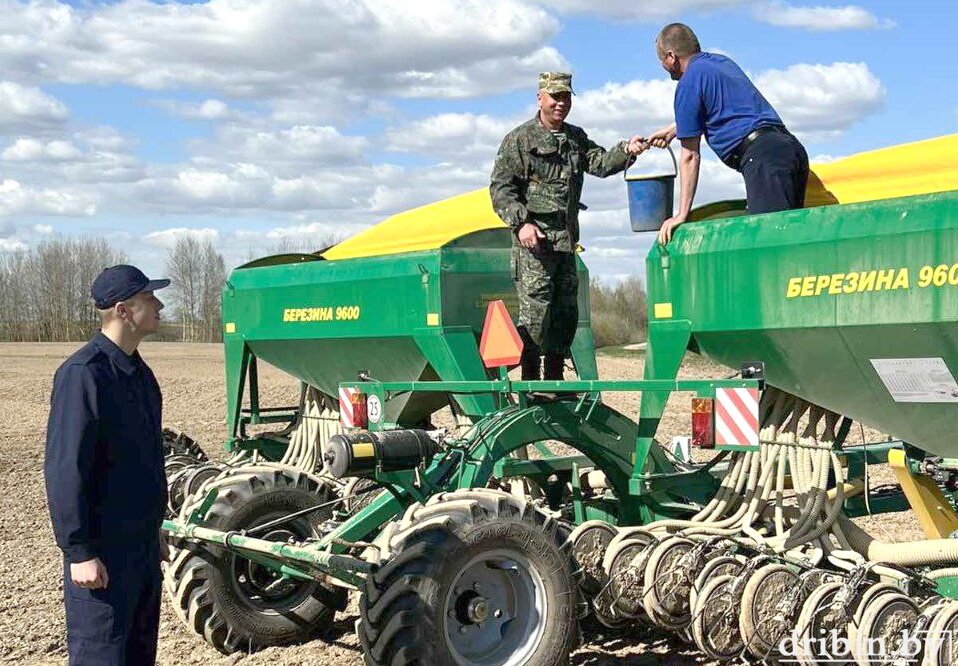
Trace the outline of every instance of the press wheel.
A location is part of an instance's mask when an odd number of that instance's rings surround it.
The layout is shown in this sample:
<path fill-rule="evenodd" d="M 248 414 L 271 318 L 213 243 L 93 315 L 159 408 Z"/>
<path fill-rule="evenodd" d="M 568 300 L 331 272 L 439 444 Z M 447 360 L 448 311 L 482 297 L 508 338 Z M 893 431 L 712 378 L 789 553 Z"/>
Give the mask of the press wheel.
<path fill-rule="evenodd" d="M 745 567 L 745 562 L 739 557 L 731 555 L 719 555 L 706 561 L 701 570 L 696 577 L 693 583 L 690 593 L 690 608 L 695 608 L 697 597 L 706 584 L 716 577 L 724 575 L 736 575 Z"/>
<path fill-rule="evenodd" d="M 732 587 L 736 577 L 732 575 L 721 575 L 710 580 L 698 595 L 692 614 L 691 631 L 694 642 L 699 649 L 711 658 L 724 661 L 733 659 L 742 652 L 743 644 L 738 627 L 738 601 L 733 594 Z"/>
<path fill-rule="evenodd" d="M 937 613 L 928 628 L 926 636 L 924 654 L 922 666 L 958 666 L 958 601 L 950 601 Z"/>
<path fill-rule="evenodd" d="M 622 617 L 636 619 L 647 619 L 641 600 L 641 592 L 645 568 L 632 565 L 635 558 L 656 543 L 655 537 L 647 533 L 636 533 L 620 540 L 613 540 L 603 560 L 603 567 L 609 580 L 608 589 L 613 609 Z"/>
<path fill-rule="evenodd" d="M 905 644 L 920 612 L 917 604 L 906 595 L 896 592 L 875 595 L 864 608 L 853 646 L 856 661 L 863 666 L 877 666 L 887 662 L 888 657 L 901 649 L 905 652 L 914 654 L 902 655 L 917 657 L 920 652 L 920 641 L 917 645 L 919 650 L 912 650 L 911 640 Z M 877 645 L 883 646 L 879 654 L 871 647 Z"/>
<path fill-rule="evenodd" d="M 569 534 L 566 543 L 570 548 L 571 557 L 576 566 L 576 575 L 579 586 L 589 597 L 596 595 L 607 584 L 608 579 L 602 565 L 604 557 L 609 545 L 617 535 L 617 529 L 605 521 L 593 520 L 582 523 Z"/>
<path fill-rule="evenodd" d="M 803 666 L 818 666 L 826 663 L 832 666 L 855 666 L 847 641 L 829 644 L 832 636 L 837 639 L 844 638 L 846 624 L 848 619 L 843 610 L 832 608 L 831 604 L 844 585 L 840 582 L 825 582 L 816 587 L 809 595 L 803 604 L 796 623 L 793 643 L 796 660 Z"/>
<path fill-rule="evenodd" d="M 858 627 L 860 626 L 863 612 L 872 599 L 881 594 L 895 593 L 899 592 L 899 587 L 889 583 L 875 582 L 864 590 L 857 601 L 855 609 L 852 618 L 847 625 L 847 633 L 851 645 L 854 646 L 858 635 Z M 858 666 L 868 666 L 868 662 L 859 662 L 854 650 L 853 655 Z"/>
<path fill-rule="evenodd" d="M 694 573 L 679 565 L 683 559 L 696 545 L 691 540 L 679 537 L 671 537 L 658 543 L 652 550 L 645 568 L 643 599 L 643 606 L 654 624 L 662 628 L 675 630 L 686 626 L 690 620 L 689 596 Z"/>
<path fill-rule="evenodd" d="M 786 636 L 793 617 L 778 617 L 780 613 L 780 605 L 790 591 L 798 582 L 799 575 L 792 569 L 782 564 L 774 563 L 763 566 L 752 573 L 743 590 L 739 619 L 739 628 L 746 648 L 750 654 L 759 659 L 765 659 L 776 651 L 782 638 Z"/>

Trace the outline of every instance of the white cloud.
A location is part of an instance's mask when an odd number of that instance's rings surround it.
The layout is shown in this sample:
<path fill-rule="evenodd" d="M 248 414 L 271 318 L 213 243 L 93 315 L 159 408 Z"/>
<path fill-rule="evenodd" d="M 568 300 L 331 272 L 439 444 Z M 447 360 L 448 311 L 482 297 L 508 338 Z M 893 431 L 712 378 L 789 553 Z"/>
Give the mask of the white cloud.
<path fill-rule="evenodd" d="M 429 168 L 412 170 L 395 167 L 384 168 L 377 176 L 377 182 L 369 199 L 368 210 L 382 216 L 389 215 L 440 200 L 475 189 L 488 186 L 488 179 L 492 164 L 442 163 Z"/>
<path fill-rule="evenodd" d="M 63 184 L 93 186 L 97 184 L 131 182 L 144 177 L 146 169 L 134 156 L 127 140 L 111 128 L 101 127 L 84 129 L 62 138 L 48 140 L 35 137 L 21 137 L 5 148 L 0 155 L 0 160 L 12 169 L 16 169 L 16 179 L 33 183 L 51 183 L 60 188 Z"/>
<path fill-rule="evenodd" d="M 895 22 L 889 19 L 880 19 L 863 7 L 852 5 L 837 7 L 816 6 L 800 7 L 792 6 L 784 2 L 776 1 L 763 3 L 756 7 L 755 14 L 757 19 L 776 26 L 821 31 L 858 30 L 885 29 L 895 27 Z"/>
<path fill-rule="evenodd" d="M 7 134 L 41 131 L 60 126 L 68 120 L 69 113 L 63 103 L 36 87 L 27 86 L 11 81 L 0 81 L 0 132 Z"/>
<path fill-rule="evenodd" d="M 533 111 L 531 105 L 508 117 L 479 114 L 439 114 L 387 129 L 379 143 L 361 136 L 347 136 L 331 125 L 277 126 L 272 119 L 251 115 L 219 126 L 212 137 L 187 144 L 194 156 L 178 164 L 143 164 L 135 157 L 129 140 L 110 128 L 90 129 L 52 140 L 29 137 L 20 138 L 5 150 L 2 158 L 17 169 L 15 179 L 22 192 L 8 194 L 2 213 L 32 209 L 71 214 L 89 214 L 91 205 L 110 212 L 159 214 L 257 216 L 269 213 L 298 227 L 304 224 L 335 225 L 354 231 L 387 215 L 487 185 L 491 161 L 503 135 Z M 602 145 L 659 127 L 670 119 L 673 84 L 665 79 L 606 84 L 577 96 L 571 120 L 582 126 Z M 804 97 L 810 113 L 826 100 L 824 113 L 833 120 L 831 128 L 811 127 L 819 132 L 845 126 L 860 116 L 862 96 L 846 80 L 872 76 L 864 65 L 800 66 L 769 75 L 773 90 L 790 110 L 802 111 L 803 104 L 792 103 L 786 83 L 795 74 L 794 88 Z M 603 181 L 588 177 L 584 198 L 592 214 L 621 208 L 626 197 L 621 175 Z M 700 203 L 741 189 L 740 178 L 732 171 L 706 160 L 699 198 Z M 438 163 L 425 168 L 370 163 L 375 145 L 388 149 L 433 157 Z M 636 172 L 671 173 L 672 167 L 666 153 L 655 150 L 641 157 Z M 800 130 L 813 124 L 799 117 L 793 121 Z"/>
<path fill-rule="evenodd" d="M 72 216 L 92 216 L 96 211 L 96 205 L 91 198 L 80 193 L 49 188 L 36 188 L 24 185 L 16 180 L 4 179 L 0 181 L 0 218 L 16 215 L 38 214 Z"/>
<path fill-rule="evenodd" d="M 821 153 L 810 157 L 810 163 L 815 164 L 825 164 L 837 161 L 847 156 L 835 156 L 828 154 Z"/>
<path fill-rule="evenodd" d="M 298 210 L 306 208 L 345 208 L 354 203 L 349 191 L 349 180 L 326 173 L 287 178 L 277 176 L 260 166 L 250 163 L 235 163 L 211 170 L 191 168 L 181 170 L 172 178 L 159 177 L 142 181 L 136 185 L 147 201 L 164 210 L 180 208 L 184 213 L 197 206 L 198 212 L 211 211 Z"/>
<path fill-rule="evenodd" d="M 225 101 L 217 99 L 208 99 L 198 103 L 190 103 L 171 100 L 155 100 L 153 104 L 168 111 L 177 116 L 193 120 L 209 120 L 220 121 L 241 119 L 246 115 L 229 106 Z"/>
<path fill-rule="evenodd" d="M 177 227 L 148 233 L 145 238 L 151 243 L 166 249 L 172 249 L 178 240 L 184 236 L 193 238 L 202 243 L 208 241 L 216 243 L 219 237 L 219 233 L 216 229 L 210 228 L 193 228 Z"/>
<path fill-rule="evenodd" d="M 46 224 L 35 224 L 32 228 L 35 233 L 44 235 L 48 235 L 53 233 L 53 226 Z"/>
<path fill-rule="evenodd" d="M 0 252 L 19 252 L 27 250 L 27 245 L 17 239 L 0 237 Z"/>
<path fill-rule="evenodd" d="M 458 66 L 447 66 L 428 71 L 409 71 L 396 73 L 394 82 L 384 81 L 383 85 L 386 90 L 399 97 L 422 98 L 430 97 L 463 98 L 479 96 L 533 85 L 539 72 L 570 69 L 567 61 L 553 47 L 542 47 L 526 55 L 489 58 L 485 60 Z"/>
<path fill-rule="evenodd" d="M 332 244 L 357 233 L 369 226 L 364 224 L 346 224 L 331 222 L 315 222 L 272 228 L 266 231 L 260 231 L 240 230 L 236 232 L 236 237 L 248 243 L 250 247 L 259 248 L 280 248 L 284 249 L 303 248 L 311 248 L 315 250 Z"/>
<path fill-rule="evenodd" d="M 606 146 L 635 134 L 648 134 L 673 120 L 674 82 L 664 79 L 648 80 L 636 80 L 625 83 L 607 83 L 599 88 L 584 91 L 574 100 L 571 121 L 582 126 L 594 140 Z"/>
<path fill-rule="evenodd" d="M 483 114 L 459 113 L 446 113 L 424 118 L 387 131 L 385 136 L 387 150 L 415 153 L 452 158 L 477 158 L 489 160 L 494 156 L 504 136 L 521 121 L 520 117 L 498 118 Z"/>
<path fill-rule="evenodd" d="M 591 254 L 606 259 L 617 259 L 621 258 L 634 257 L 634 250 L 623 247 L 593 247 L 591 250 Z"/>
<path fill-rule="evenodd" d="M 362 136 L 345 136 L 334 127 L 326 126 L 298 125 L 284 129 L 280 129 L 234 124 L 219 129 L 213 141 L 196 142 L 193 147 L 199 155 L 195 160 L 200 165 L 213 161 L 249 162 L 268 168 L 286 168 L 297 174 L 302 174 L 304 167 L 313 168 L 328 166 L 343 167 L 365 163 L 364 151 L 369 147 L 369 140 Z"/>
<path fill-rule="evenodd" d="M 723 55 L 734 60 L 735 58 L 734 54 L 730 51 L 719 47 L 714 46 L 710 46 L 703 49 L 703 51 L 716 54 Z"/>
<path fill-rule="evenodd" d="M 20 138 L 1 152 L 0 156 L 3 160 L 11 162 L 58 162 L 74 160 L 80 156 L 80 152 L 77 147 L 68 141 L 58 140 L 44 141 L 32 138 Z"/>
<path fill-rule="evenodd" d="M 866 64 L 837 62 L 830 65 L 814 64 L 796 64 L 782 71 L 769 70 L 755 77 L 755 83 L 790 128 L 803 136 L 804 140 L 813 141 L 834 138 L 864 117 L 878 110 L 885 101 L 886 91 L 880 80 L 871 72 Z"/>
<path fill-rule="evenodd" d="M 724 9 L 743 4 L 751 0 L 672 0 L 668 2 L 660 2 L 652 0 L 539 0 L 539 4 L 566 13 L 587 13 L 608 16 L 619 19 L 650 20 L 666 20 L 685 12 L 701 12 Z"/>
<path fill-rule="evenodd" d="M 531 81 L 537 71 L 566 64 L 554 49 L 544 46 L 558 30 L 558 21 L 541 8 L 516 0 L 459 0 L 441 3 L 412 3 L 400 0 L 219 0 L 201 4 L 153 3 L 131 1 L 75 8 L 45 0 L 33 0 L 26 4 L 5 2 L 7 43 L 0 57 L 0 71 L 14 71 L 26 79 L 75 83 L 125 84 L 148 89 L 188 88 L 218 91 L 228 96 L 264 99 L 288 99 L 331 92 L 365 91 L 402 96 L 473 96 L 507 89 Z"/>
<path fill-rule="evenodd" d="M 583 127 L 594 141 L 607 147 L 634 134 L 646 134 L 670 122 L 672 118 L 672 102 L 675 84 L 667 80 L 637 80 L 625 83 L 606 83 L 600 88 L 581 90 L 574 100 L 569 122 Z M 387 149 L 395 151 L 410 152 L 448 159 L 476 158 L 484 164 L 492 160 L 505 134 L 533 115 L 535 107 L 531 105 L 521 113 L 507 116 L 494 116 L 466 113 L 448 113 L 431 116 L 394 127 L 386 132 Z"/>
<path fill-rule="evenodd" d="M 268 100 L 269 120 L 280 126 L 305 125 L 340 125 L 353 122 L 358 118 L 373 117 L 392 118 L 397 116 L 397 111 L 391 103 L 389 96 L 353 89 L 345 83 L 336 81 L 325 83 L 321 90 L 308 88 L 296 90 L 294 95 Z"/>
<path fill-rule="evenodd" d="M 752 78 L 790 127 L 808 141 L 834 138 L 862 118 L 878 110 L 884 102 L 886 89 L 865 63 L 839 63 L 827 65 L 797 64 L 783 71 L 771 69 Z M 593 140 L 607 147 L 634 134 L 647 134 L 672 121 L 675 83 L 664 78 L 624 82 L 608 82 L 598 88 L 583 90 L 574 98 L 569 122 L 582 126 Z M 464 113 L 447 113 L 428 117 L 392 128 L 386 134 L 387 148 L 448 159 L 456 157 L 491 159 L 506 132 L 524 119 L 521 115 L 499 117 Z M 646 155 L 637 165 L 640 170 L 649 159 Z"/>

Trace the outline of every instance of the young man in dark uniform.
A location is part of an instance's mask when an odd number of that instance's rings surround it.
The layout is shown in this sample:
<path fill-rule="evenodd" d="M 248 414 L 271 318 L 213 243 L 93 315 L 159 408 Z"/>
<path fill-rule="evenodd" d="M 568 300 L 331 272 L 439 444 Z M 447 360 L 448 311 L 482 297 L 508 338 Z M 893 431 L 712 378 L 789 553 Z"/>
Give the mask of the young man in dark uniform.
<path fill-rule="evenodd" d="M 169 285 L 169 280 L 150 280 L 135 267 L 123 265 L 106 269 L 95 279 L 90 292 L 101 317 L 102 330 L 62 364 L 55 374 L 47 432 L 44 472 L 50 513 L 57 544 L 63 552 L 67 638 L 70 666 L 142 666 L 155 663 L 161 590 L 160 561 L 167 551 L 159 536 L 167 497 L 161 439 L 162 398 L 156 379 L 136 350 L 143 337 L 157 330 L 163 305 L 152 292 Z"/>
<path fill-rule="evenodd" d="M 688 219 L 697 186 L 700 164 L 700 143 L 703 133 L 709 145 L 726 165 L 741 172 L 745 180 L 748 213 L 757 214 L 803 207 L 809 169 L 807 153 L 800 143 L 786 128 L 780 117 L 745 74 L 732 60 L 722 55 L 702 52 L 697 37 L 686 25 L 674 23 L 663 28 L 656 41 L 656 52 L 663 67 L 678 84 L 674 98 L 675 123 L 647 137 L 653 146 L 664 148 L 676 136 L 682 145 L 680 161 L 681 189 L 678 213 L 663 223 L 659 236 L 660 243 L 668 243 L 675 228 Z"/>

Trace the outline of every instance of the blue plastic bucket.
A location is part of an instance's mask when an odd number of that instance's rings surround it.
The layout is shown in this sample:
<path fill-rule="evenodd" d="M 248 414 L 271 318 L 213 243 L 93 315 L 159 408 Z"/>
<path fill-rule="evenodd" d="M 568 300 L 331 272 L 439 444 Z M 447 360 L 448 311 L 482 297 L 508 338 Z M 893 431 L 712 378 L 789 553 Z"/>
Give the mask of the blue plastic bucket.
<path fill-rule="evenodd" d="M 636 232 L 655 231 L 659 230 L 663 222 L 673 215 L 674 191 L 674 185 L 677 174 L 677 162 L 670 146 L 668 149 L 673 161 L 674 172 L 670 175 L 644 176 L 630 176 L 627 168 L 624 175 L 627 187 L 631 229 Z"/>

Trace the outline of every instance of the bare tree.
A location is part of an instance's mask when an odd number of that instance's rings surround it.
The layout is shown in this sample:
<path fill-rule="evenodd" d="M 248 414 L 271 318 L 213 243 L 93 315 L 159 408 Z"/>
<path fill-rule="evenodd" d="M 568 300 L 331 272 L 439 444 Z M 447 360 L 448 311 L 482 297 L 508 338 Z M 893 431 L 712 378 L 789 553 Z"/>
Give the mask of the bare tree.
<path fill-rule="evenodd" d="M 107 267 L 125 263 L 126 259 L 122 252 L 114 250 L 104 238 L 94 238 L 79 243 L 72 255 L 72 269 L 74 276 L 70 297 L 71 320 L 76 322 L 76 333 L 80 338 L 87 337 L 88 333 L 99 326 L 99 317 L 94 308 L 90 308 L 90 286 L 102 270 Z"/>
<path fill-rule="evenodd" d="M 216 250 L 211 241 L 206 241 L 203 247 L 203 278 L 200 308 L 200 315 L 204 324 L 204 331 L 203 340 L 209 342 L 220 341 L 222 337 L 221 310 L 221 295 L 226 279 L 225 264 L 223 258 Z"/>
<path fill-rule="evenodd" d="M 168 276 L 171 281 L 170 294 L 173 307 L 182 327 L 182 341 L 195 341 L 202 287 L 203 255 L 201 246 L 197 239 L 190 235 L 180 235 L 168 255 L 166 266 Z"/>
<path fill-rule="evenodd" d="M 344 236 L 334 233 L 328 233 L 317 236 L 294 236 L 286 235 L 270 245 L 259 247 L 248 247 L 246 261 L 250 262 L 256 259 L 272 255 L 301 253 L 305 254 L 320 253 L 332 246 L 344 240 Z"/>
<path fill-rule="evenodd" d="M 31 339 L 27 331 L 27 321 L 29 313 L 27 306 L 27 294 L 31 286 L 28 282 L 29 274 L 27 267 L 29 256 L 25 250 L 13 253 L 0 255 L 0 337 L 5 340 L 20 341 Z"/>
<path fill-rule="evenodd" d="M 29 250 L 0 256 L 0 337 L 6 340 L 29 341 L 56 341 L 81 340 L 89 337 L 98 325 L 98 320 L 89 295 L 90 284 L 99 272 L 106 267 L 124 262 L 123 254 L 114 249 L 101 238 L 85 239 L 57 238 L 43 243 Z"/>
<path fill-rule="evenodd" d="M 647 323 L 646 300 L 645 288 L 639 278 L 632 276 L 614 285 L 606 285 L 596 278 L 592 279 L 590 286 L 591 324 L 596 347 L 628 344 L 646 339 Z"/>
<path fill-rule="evenodd" d="M 210 240 L 200 242 L 194 236 L 184 235 L 179 237 L 168 255 L 166 267 L 171 283 L 170 291 L 171 303 L 182 328 L 182 341 L 216 341 L 221 339 L 221 326 L 220 295 L 226 277 L 224 260 Z"/>

